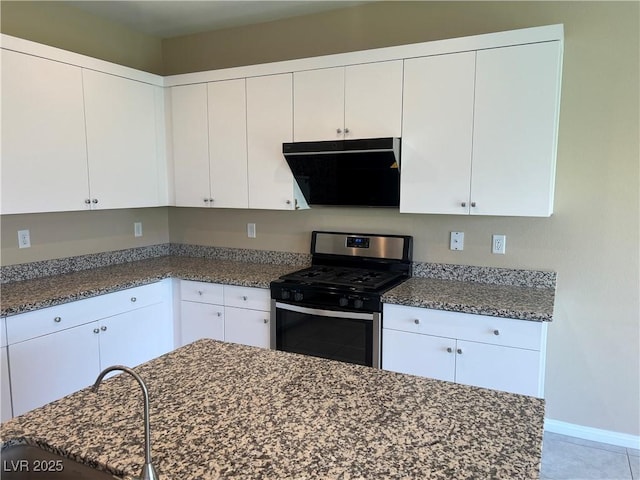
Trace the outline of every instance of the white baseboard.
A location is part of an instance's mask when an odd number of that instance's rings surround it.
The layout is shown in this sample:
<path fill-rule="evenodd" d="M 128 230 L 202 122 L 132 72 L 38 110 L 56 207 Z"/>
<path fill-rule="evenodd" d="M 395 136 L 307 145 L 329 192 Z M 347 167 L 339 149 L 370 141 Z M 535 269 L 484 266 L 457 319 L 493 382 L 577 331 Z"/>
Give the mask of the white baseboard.
<path fill-rule="evenodd" d="M 600 429 L 573 424 L 556 420 L 545 418 L 544 423 L 544 429 L 547 431 L 560 434 L 598 442 L 630 448 L 640 449 L 640 436 L 622 433 Z"/>

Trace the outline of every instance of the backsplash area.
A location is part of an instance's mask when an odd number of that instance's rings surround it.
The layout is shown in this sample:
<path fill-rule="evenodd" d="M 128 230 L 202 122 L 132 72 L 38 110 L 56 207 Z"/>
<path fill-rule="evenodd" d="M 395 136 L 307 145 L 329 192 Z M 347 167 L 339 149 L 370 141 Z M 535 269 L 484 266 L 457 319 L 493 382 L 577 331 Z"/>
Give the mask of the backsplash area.
<path fill-rule="evenodd" d="M 171 255 L 178 256 L 199 257 L 252 263 L 279 264 L 302 266 L 310 264 L 311 258 L 309 254 L 249 249 L 182 244 L 166 243 L 156 245 L 49 260 L 0 267 L 0 283 L 7 283 L 70 273 L 100 267 Z M 413 262 L 413 276 L 447 280 L 468 281 L 491 284 L 543 288 L 556 288 L 556 273 L 549 271 L 521 270 L 516 269 L 419 262 Z"/>

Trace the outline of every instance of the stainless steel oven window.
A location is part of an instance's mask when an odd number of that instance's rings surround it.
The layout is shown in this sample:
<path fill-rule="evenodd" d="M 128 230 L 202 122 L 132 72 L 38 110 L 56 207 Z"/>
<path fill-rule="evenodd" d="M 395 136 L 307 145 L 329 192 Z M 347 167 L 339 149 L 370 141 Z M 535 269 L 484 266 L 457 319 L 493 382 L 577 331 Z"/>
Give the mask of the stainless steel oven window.
<path fill-rule="evenodd" d="M 378 312 L 353 312 L 321 309 L 289 304 L 272 300 L 271 306 L 270 349 L 277 350 L 278 314 L 278 310 L 294 312 L 304 315 L 310 315 L 320 317 L 328 317 L 336 319 L 345 319 L 362 320 L 366 322 L 372 322 L 372 337 L 371 341 L 372 363 L 372 367 L 377 368 L 381 368 L 381 314 Z"/>

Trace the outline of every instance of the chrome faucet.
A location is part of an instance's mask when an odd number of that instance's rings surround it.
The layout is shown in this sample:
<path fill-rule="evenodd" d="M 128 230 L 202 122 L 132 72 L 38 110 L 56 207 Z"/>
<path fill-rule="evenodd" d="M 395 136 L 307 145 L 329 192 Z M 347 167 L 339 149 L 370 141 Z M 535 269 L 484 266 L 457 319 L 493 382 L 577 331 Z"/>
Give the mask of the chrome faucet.
<path fill-rule="evenodd" d="M 149 397 L 147 388 L 141 377 L 131 369 L 127 367 L 119 365 L 115 365 L 106 368 L 100 373 L 93 386 L 92 391 L 97 393 L 99 387 L 105 375 L 113 371 L 122 371 L 129 374 L 134 377 L 142 389 L 144 400 L 144 417 L 145 439 L 145 463 L 142 471 L 140 475 L 140 480 L 158 480 L 159 478 L 155 469 L 151 462 L 150 420 L 149 415 Z"/>

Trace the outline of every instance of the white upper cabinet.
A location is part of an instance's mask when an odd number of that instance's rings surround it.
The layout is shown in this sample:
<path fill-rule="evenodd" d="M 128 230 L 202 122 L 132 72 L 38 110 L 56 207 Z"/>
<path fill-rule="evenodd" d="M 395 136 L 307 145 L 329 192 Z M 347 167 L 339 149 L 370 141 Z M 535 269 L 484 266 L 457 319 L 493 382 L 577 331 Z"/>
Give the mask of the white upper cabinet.
<path fill-rule="evenodd" d="M 175 179 L 175 200 L 177 206 L 196 207 L 248 208 L 246 116 L 245 78 L 211 83 L 173 87 L 171 92 L 173 151 Z"/>
<path fill-rule="evenodd" d="M 294 108 L 293 112 L 294 120 L 294 141 L 302 141 L 334 140 L 344 138 L 344 101 L 345 95 L 344 88 L 345 76 L 344 67 L 337 67 L 324 69 L 295 72 L 293 82 Z"/>
<path fill-rule="evenodd" d="M 83 70 L 83 75 L 90 182 L 91 206 L 102 209 L 145 207 L 158 206 L 160 201 L 158 153 L 158 140 L 156 134 L 156 86 L 92 70 Z"/>
<path fill-rule="evenodd" d="M 84 202 L 88 197 L 87 147 L 86 143 L 81 68 L 25 54 L 1 50 L 2 88 L 2 161 L 1 165 L 2 213 L 7 214 L 53 211 L 83 210 L 87 208 Z"/>
<path fill-rule="evenodd" d="M 402 60 L 396 60 L 296 72 L 294 74 L 294 141 L 306 141 L 329 140 L 347 138 L 370 138 L 400 136 L 402 111 Z"/>
<path fill-rule="evenodd" d="M 475 59 L 475 51 L 405 60 L 402 146 L 400 211 L 407 213 L 469 214 L 469 194 L 471 175 Z"/>
<path fill-rule="evenodd" d="M 198 84 L 173 87 L 171 91 L 172 133 L 174 173 L 175 200 L 176 206 L 189 207 L 204 207 L 210 204 L 211 193 L 210 188 L 207 89 L 207 84 Z"/>
<path fill-rule="evenodd" d="M 225 81 L 208 83 L 208 115 L 211 197 L 210 205 L 214 207 L 229 208 L 248 208 L 248 196 L 246 107 L 245 78 Z"/>
<path fill-rule="evenodd" d="M 560 42 L 555 41 L 479 51 L 477 56 L 473 146 L 473 169 L 471 189 L 472 213 L 490 215 L 551 216 L 553 208 L 560 83 L 560 65 L 561 59 Z"/>
<path fill-rule="evenodd" d="M 405 64 L 401 178 L 401 212 L 519 216 L 547 216 L 552 215 L 559 105 L 561 49 L 560 41 L 554 41 L 407 60 Z"/>
<path fill-rule="evenodd" d="M 249 208 L 281 210 L 290 210 L 304 206 L 302 196 L 296 187 L 297 185 L 282 153 L 282 143 L 292 141 L 293 120 L 292 87 L 292 74 L 274 75 L 248 78 L 246 82 L 247 94 L 247 125 Z"/>

